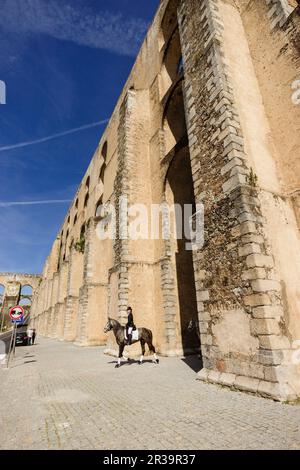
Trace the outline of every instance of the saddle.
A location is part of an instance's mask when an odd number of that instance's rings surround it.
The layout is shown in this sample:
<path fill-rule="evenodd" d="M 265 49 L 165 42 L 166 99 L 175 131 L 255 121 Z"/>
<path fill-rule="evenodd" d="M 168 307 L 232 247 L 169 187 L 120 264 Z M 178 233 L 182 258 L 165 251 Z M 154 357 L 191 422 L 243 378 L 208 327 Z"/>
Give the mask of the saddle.
<path fill-rule="evenodd" d="M 137 328 L 133 329 L 132 327 L 128 327 L 132 330 L 131 333 L 132 337 L 132 341 L 138 341 L 138 330 Z M 124 334 L 124 336 L 127 342 L 128 339 L 127 336 L 127 332 L 125 327 Z"/>

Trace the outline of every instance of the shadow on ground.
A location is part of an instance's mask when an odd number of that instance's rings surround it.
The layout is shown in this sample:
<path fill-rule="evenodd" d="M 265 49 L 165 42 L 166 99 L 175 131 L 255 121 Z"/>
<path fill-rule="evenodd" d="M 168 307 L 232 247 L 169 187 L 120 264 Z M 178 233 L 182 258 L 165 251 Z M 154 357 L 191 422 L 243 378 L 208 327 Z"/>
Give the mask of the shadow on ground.
<path fill-rule="evenodd" d="M 128 359 L 128 361 L 121 361 L 121 366 L 125 366 L 136 365 L 143 365 L 147 363 L 155 364 L 155 362 L 153 360 L 149 359 L 150 360 L 144 359 L 142 364 L 140 364 L 140 361 L 138 360 L 132 359 Z M 116 360 L 112 360 L 114 361 L 109 361 L 108 364 L 116 364 L 119 362 Z"/>
<path fill-rule="evenodd" d="M 203 367 L 203 362 L 201 358 L 200 359 L 198 355 L 194 355 L 190 356 L 187 356 L 181 359 L 184 363 L 190 367 L 194 372 L 198 373 Z"/>

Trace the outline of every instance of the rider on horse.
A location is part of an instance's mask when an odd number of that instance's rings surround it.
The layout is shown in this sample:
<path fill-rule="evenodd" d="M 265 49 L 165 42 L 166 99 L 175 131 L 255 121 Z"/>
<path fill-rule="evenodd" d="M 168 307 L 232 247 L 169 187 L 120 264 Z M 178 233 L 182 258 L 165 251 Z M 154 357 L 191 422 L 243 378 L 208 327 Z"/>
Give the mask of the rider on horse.
<path fill-rule="evenodd" d="M 133 321 L 132 307 L 128 307 L 127 310 L 128 318 L 126 326 L 126 331 L 127 341 L 128 345 L 131 345 L 132 337 L 132 331 L 136 329 L 136 328 Z"/>

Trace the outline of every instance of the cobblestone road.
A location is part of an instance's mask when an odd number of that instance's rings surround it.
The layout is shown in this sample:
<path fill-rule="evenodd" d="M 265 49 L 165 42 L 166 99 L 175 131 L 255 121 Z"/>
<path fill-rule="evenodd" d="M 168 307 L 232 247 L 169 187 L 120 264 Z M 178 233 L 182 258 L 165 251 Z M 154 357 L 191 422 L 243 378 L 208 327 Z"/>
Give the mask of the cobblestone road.
<path fill-rule="evenodd" d="M 196 381 L 195 371 L 179 358 L 162 358 L 159 367 L 149 362 L 141 366 L 134 362 L 119 369 L 114 368 L 115 358 L 104 355 L 102 348 L 80 348 L 70 344 L 39 338 L 38 345 L 17 349 L 17 356 L 10 370 L 0 369 L 0 415 L 1 439 L 0 448 L 7 449 L 189 449 L 300 449 L 300 407 L 286 405 L 240 393 L 230 391 Z"/>

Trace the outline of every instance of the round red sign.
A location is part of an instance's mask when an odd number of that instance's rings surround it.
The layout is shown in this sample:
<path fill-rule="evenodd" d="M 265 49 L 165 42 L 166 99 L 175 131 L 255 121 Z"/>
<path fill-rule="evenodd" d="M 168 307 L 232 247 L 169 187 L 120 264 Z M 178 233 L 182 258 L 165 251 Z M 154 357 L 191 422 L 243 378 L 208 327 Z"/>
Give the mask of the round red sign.
<path fill-rule="evenodd" d="M 15 306 L 10 310 L 9 314 L 12 320 L 15 321 L 21 319 L 24 315 L 24 309 L 20 306 Z"/>

